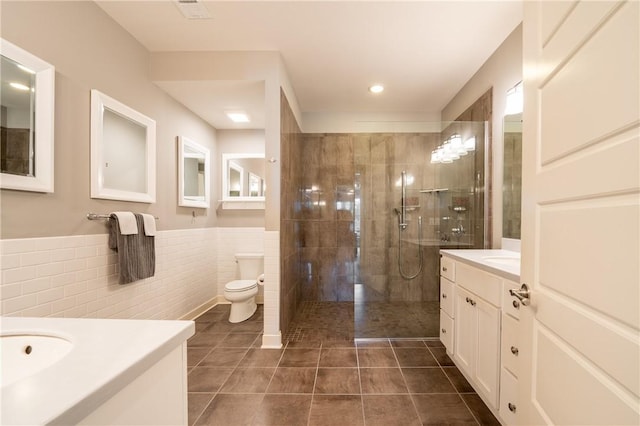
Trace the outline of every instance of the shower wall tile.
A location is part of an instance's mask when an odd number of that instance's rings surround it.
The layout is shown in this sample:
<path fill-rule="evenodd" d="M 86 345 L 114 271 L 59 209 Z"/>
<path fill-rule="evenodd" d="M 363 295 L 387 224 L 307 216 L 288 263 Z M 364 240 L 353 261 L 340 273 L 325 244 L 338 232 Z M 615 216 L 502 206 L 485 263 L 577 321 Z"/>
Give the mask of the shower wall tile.
<path fill-rule="evenodd" d="M 353 221 L 336 221 L 337 235 L 337 247 L 349 247 L 356 248 L 356 236 L 354 232 L 354 225 Z"/>
<path fill-rule="evenodd" d="M 298 154 L 301 161 L 291 161 L 305 166 L 299 169 L 300 212 L 296 218 L 301 220 L 301 272 L 306 278 L 300 281 L 300 296 L 305 300 L 350 300 L 356 283 L 369 300 L 378 300 L 391 297 L 395 300 L 438 300 L 438 280 L 437 275 L 439 260 L 437 247 L 423 248 L 424 271 L 415 279 L 408 281 L 400 277 L 398 269 L 398 236 L 397 219 L 392 209 L 400 207 L 401 189 L 396 185 L 403 169 L 415 179 L 408 189 L 408 198 L 416 208 L 408 216 L 409 229 L 402 236 L 406 239 L 417 239 L 417 216 L 423 216 L 423 238 L 438 239 L 443 207 L 449 206 L 436 195 L 419 194 L 419 189 L 439 187 L 443 183 L 456 183 L 463 171 L 430 164 L 430 153 L 442 141 L 439 133 L 426 134 L 301 134 Z M 419 253 L 416 245 L 404 242 L 402 268 L 414 273 L 419 264 Z M 355 193 L 360 197 L 360 210 L 359 259 L 355 247 L 355 210 L 349 208 L 349 203 L 355 204 Z"/>
<path fill-rule="evenodd" d="M 301 223 L 301 228 L 302 232 L 301 239 L 301 247 L 337 247 L 337 223 L 334 221 L 321 220 L 315 221 L 305 221 Z"/>
<path fill-rule="evenodd" d="M 311 189 L 312 181 L 307 188 L 302 181 L 302 171 L 310 165 L 315 165 L 319 163 L 320 155 L 319 146 L 316 142 L 308 145 L 301 144 L 301 131 L 284 93 L 281 90 L 281 155 L 288 159 L 281 166 L 281 216 L 279 248 L 280 257 L 279 266 L 281 274 L 279 278 L 279 330 L 285 334 L 301 299 L 301 253 L 305 231 L 300 220 L 307 214 L 308 206 L 313 204 L 304 189 Z"/>

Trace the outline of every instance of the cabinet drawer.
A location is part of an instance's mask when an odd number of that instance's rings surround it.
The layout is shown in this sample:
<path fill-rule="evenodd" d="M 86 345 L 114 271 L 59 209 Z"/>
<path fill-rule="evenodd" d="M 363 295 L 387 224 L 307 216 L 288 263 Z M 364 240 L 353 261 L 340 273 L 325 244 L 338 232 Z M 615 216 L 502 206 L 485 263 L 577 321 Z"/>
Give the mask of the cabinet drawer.
<path fill-rule="evenodd" d="M 509 294 L 509 289 L 519 289 L 520 285 L 515 282 L 505 280 L 503 283 L 503 304 L 502 302 L 503 311 L 508 314 L 517 319 L 519 319 L 519 315 L 521 307 L 521 304 L 517 298 Z"/>
<path fill-rule="evenodd" d="M 440 283 L 440 308 L 448 315 L 452 318 L 455 318 L 454 312 L 455 290 L 455 286 L 452 282 L 445 278 L 441 276 Z"/>
<path fill-rule="evenodd" d="M 453 345 L 454 323 L 453 319 L 442 310 L 440 312 L 440 340 L 444 345 L 448 353 L 452 355 L 454 347 Z"/>
<path fill-rule="evenodd" d="M 516 424 L 516 418 L 518 399 L 518 395 L 517 390 L 518 386 L 516 378 L 503 368 L 501 371 L 501 382 L 499 414 L 505 425 L 511 425 Z"/>
<path fill-rule="evenodd" d="M 453 282 L 455 282 L 456 265 L 454 260 L 450 258 L 442 256 L 440 260 L 440 275 L 444 277 Z"/>
<path fill-rule="evenodd" d="M 502 366 L 510 371 L 514 376 L 518 377 L 519 373 L 519 332 L 519 322 L 510 316 L 503 313 L 502 318 L 501 354 Z"/>
<path fill-rule="evenodd" d="M 501 306 L 502 293 L 503 289 L 502 284 L 502 279 L 496 276 L 461 262 L 457 262 L 456 267 L 456 278 L 455 282 L 457 286 L 461 286 L 482 298 L 493 305 L 497 307 Z"/>

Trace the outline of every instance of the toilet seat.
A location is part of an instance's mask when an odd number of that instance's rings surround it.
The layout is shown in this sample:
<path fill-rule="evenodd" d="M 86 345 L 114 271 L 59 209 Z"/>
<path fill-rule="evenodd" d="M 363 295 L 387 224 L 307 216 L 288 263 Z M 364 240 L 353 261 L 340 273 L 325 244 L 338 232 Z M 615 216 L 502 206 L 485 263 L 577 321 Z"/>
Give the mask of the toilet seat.
<path fill-rule="evenodd" d="M 225 286 L 225 291 L 234 292 L 241 292 L 245 291 L 250 290 L 258 286 L 256 280 L 233 280 L 235 281 L 228 282 Z"/>

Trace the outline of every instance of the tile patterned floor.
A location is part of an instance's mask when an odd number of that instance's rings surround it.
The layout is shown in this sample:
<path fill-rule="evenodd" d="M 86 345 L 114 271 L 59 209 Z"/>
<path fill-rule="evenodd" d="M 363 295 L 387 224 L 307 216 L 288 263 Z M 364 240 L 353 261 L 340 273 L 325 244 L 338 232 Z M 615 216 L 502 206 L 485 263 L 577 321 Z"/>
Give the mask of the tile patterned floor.
<path fill-rule="evenodd" d="M 320 340 L 351 340 L 355 338 L 410 338 L 437 337 L 439 333 L 439 302 L 372 302 L 364 303 L 342 302 L 312 302 L 306 301 L 301 303 L 285 337 L 289 341 L 307 340 L 311 339 Z"/>
<path fill-rule="evenodd" d="M 189 425 L 280 425 L 284 426 L 349 425 L 403 425 L 499 425 L 497 421 L 446 354 L 438 340 L 397 340 L 389 339 L 367 340 L 348 340 L 348 334 L 336 329 L 334 339 L 324 335 L 325 331 L 314 333 L 310 328 L 305 336 L 299 335 L 287 342 L 283 349 L 261 349 L 262 308 L 249 320 L 239 324 L 228 324 L 229 305 L 218 305 L 196 319 L 196 334 L 188 342 L 188 377 Z"/>

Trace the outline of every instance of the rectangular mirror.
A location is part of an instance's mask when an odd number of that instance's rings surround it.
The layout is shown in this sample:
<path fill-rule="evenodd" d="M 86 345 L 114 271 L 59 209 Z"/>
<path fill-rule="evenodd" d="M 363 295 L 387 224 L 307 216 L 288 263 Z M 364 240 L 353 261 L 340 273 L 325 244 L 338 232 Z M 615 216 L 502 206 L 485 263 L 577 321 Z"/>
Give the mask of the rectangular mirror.
<path fill-rule="evenodd" d="M 517 239 L 521 239 L 521 196 L 522 174 L 522 113 L 505 115 L 503 126 L 504 158 L 503 170 L 503 238 Z"/>
<path fill-rule="evenodd" d="M 0 38 L 0 75 L 1 79 L 0 98 L 0 124 L 1 130 L 0 165 L 0 187 L 7 189 L 41 192 L 54 192 L 54 86 L 55 70 L 53 66 L 24 50 Z"/>
<path fill-rule="evenodd" d="M 204 208 L 210 208 L 210 150 L 185 137 L 178 137 L 179 152 L 178 161 L 178 202 L 179 206 Z"/>
<path fill-rule="evenodd" d="M 264 187 L 265 165 L 264 154 L 258 154 L 224 153 L 222 156 L 222 176 L 223 200 L 228 201 L 236 200 L 239 201 L 264 201 Z"/>
<path fill-rule="evenodd" d="M 151 203 L 155 203 L 155 166 L 156 148 L 155 121 L 108 96 L 96 90 L 91 90 L 91 197 L 105 199 Z"/>

